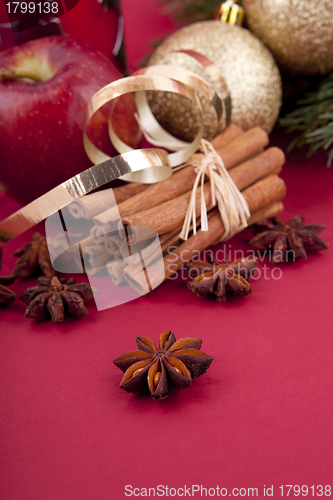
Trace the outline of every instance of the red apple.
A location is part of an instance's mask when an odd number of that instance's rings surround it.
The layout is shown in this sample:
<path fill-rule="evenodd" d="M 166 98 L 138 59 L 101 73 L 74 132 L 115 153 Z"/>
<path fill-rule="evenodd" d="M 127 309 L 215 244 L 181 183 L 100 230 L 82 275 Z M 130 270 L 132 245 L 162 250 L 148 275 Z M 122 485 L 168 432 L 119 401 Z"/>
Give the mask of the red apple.
<path fill-rule="evenodd" d="M 91 163 L 83 149 L 83 119 L 86 105 L 94 93 L 103 86 L 122 76 L 111 61 L 87 44 L 67 37 L 56 36 L 34 40 L 8 50 L 0 54 L 0 131 L 0 180 L 8 189 L 10 195 L 21 203 L 27 203 L 76 174 L 90 167 Z M 131 95 L 125 95 L 116 103 L 113 119 L 114 128 L 121 139 L 132 147 L 137 147 L 142 136 L 134 116 L 135 105 Z M 88 131 L 88 135 L 92 141 L 110 155 L 118 154 L 110 145 L 107 135 L 107 111 L 103 108 L 95 117 Z"/>

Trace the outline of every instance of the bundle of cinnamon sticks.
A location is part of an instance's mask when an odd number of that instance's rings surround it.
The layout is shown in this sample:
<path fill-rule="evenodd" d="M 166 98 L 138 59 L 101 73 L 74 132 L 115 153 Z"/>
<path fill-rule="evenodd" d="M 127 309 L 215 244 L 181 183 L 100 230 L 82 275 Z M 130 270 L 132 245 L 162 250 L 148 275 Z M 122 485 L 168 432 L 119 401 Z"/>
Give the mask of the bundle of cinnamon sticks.
<path fill-rule="evenodd" d="M 80 200 L 73 206 L 72 215 L 93 220 L 95 225 L 92 231 L 97 246 L 101 246 L 99 254 L 105 262 L 111 275 L 115 277 L 115 282 L 120 283 L 126 279 L 139 293 L 146 289 L 146 284 L 142 283 L 143 275 L 140 262 L 126 266 L 118 257 L 125 255 L 124 242 L 116 236 L 107 236 L 107 232 L 126 229 L 132 255 L 144 247 L 143 243 L 152 235 L 139 228 L 145 227 L 152 228 L 158 233 L 162 251 L 167 253 L 164 258 L 165 278 L 173 274 L 186 260 L 190 260 L 194 255 L 220 240 L 225 231 L 219 214 L 213 204 L 210 183 L 206 182 L 203 190 L 209 218 L 209 231 L 199 230 L 185 241 L 181 241 L 177 249 L 170 254 L 166 251 L 178 238 L 185 216 L 196 175 L 193 166 L 187 166 L 172 175 L 169 179 L 153 185 L 129 184 L 113 189 L 113 193 L 117 204 L 111 208 L 107 208 L 107 191 L 98 194 L 94 201 L 94 194 Z M 247 201 L 251 215 L 249 225 L 277 215 L 283 210 L 282 200 L 286 193 L 285 183 L 278 175 L 285 161 L 284 152 L 276 147 L 265 148 L 269 142 L 267 134 L 257 126 L 246 132 L 237 127 L 228 128 L 211 141 L 223 161 L 225 166 L 234 182 Z M 154 251 L 151 251 L 149 279 L 154 282 Z M 201 191 L 196 194 L 196 213 L 200 213 Z"/>

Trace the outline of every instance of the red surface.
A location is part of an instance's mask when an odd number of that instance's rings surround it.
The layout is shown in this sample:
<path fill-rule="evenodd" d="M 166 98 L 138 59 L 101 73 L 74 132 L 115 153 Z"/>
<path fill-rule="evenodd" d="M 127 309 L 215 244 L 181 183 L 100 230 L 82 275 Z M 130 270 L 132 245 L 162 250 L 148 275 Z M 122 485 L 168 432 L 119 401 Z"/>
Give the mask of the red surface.
<path fill-rule="evenodd" d="M 280 485 L 333 485 L 333 422 L 332 399 L 333 390 L 332 261 L 332 249 L 293 263 L 281 265 L 282 279 L 272 279 L 273 266 L 266 259 L 259 267 L 268 266 L 267 277 L 253 281 L 253 294 L 242 299 L 233 299 L 224 304 L 201 300 L 186 289 L 186 280 L 168 281 L 147 296 L 118 307 L 98 313 L 93 306 L 89 307 L 90 316 L 80 321 L 70 320 L 60 326 L 49 322 L 38 324 L 23 318 L 25 305 L 18 300 L 7 310 L 1 310 L 0 334 L 1 408 L 2 417 L 0 467 L 2 473 L 0 497 L 7 500 L 104 500 L 125 498 L 125 486 L 152 488 L 161 485 L 177 488 L 199 484 L 207 488 L 228 488 L 228 497 L 233 488 L 258 487 L 258 498 L 263 498 L 263 488 L 274 485 L 274 498 L 280 498 Z M 128 394 L 118 388 L 122 373 L 111 362 L 124 352 L 135 348 L 135 335 L 145 335 L 157 341 L 160 333 L 171 328 L 177 337 L 194 336 L 203 338 L 203 351 L 213 356 L 214 360 L 208 372 L 183 391 L 172 390 L 166 400 L 156 403 L 150 397 Z M 298 213 L 304 215 L 307 222 L 320 222 L 328 226 L 321 236 L 332 245 L 333 167 L 326 169 L 324 154 L 306 161 L 304 152 L 288 156 L 282 175 L 288 188 L 283 219 L 287 220 Z M 9 272 L 13 265 L 12 251 L 29 238 L 25 235 L 5 246 L 3 273 Z M 248 249 L 249 232 L 244 232 L 226 244 L 228 250 Z M 0 218 L 13 212 L 17 206 L 5 196 L 0 195 Z M 30 280 L 11 287 L 19 293 L 34 282 Z M 272 143 L 280 143 L 273 134 Z"/>
<path fill-rule="evenodd" d="M 130 71 L 134 71 L 145 56 L 153 51 L 152 42 L 163 38 L 172 32 L 175 28 L 170 16 L 166 14 L 162 7 L 163 4 L 156 0 L 141 0 L 139 3 L 134 0 L 121 0 L 122 10 L 124 18 L 124 24 L 125 44 L 128 63 Z"/>

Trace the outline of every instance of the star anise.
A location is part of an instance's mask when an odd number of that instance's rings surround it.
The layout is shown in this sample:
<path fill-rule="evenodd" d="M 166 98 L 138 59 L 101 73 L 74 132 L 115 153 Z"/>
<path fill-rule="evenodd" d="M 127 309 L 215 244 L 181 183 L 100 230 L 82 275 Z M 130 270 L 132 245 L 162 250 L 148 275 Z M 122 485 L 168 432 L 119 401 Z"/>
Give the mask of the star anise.
<path fill-rule="evenodd" d="M 222 302 L 226 301 L 226 293 L 243 296 L 250 294 L 252 290 L 251 286 L 248 282 L 257 266 L 258 262 L 258 257 L 252 257 L 238 259 L 230 263 L 227 256 L 225 263 L 219 263 L 214 259 L 210 258 L 210 262 L 196 261 L 187 262 L 187 267 L 190 271 L 195 270 L 198 274 L 195 279 L 187 284 L 188 288 L 199 296 L 205 298 L 215 293 L 217 302 Z"/>
<path fill-rule="evenodd" d="M 15 276 L 11 275 L 9 276 L 0 276 L 0 306 L 6 307 L 8 306 L 15 300 L 16 296 L 15 292 L 14 292 L 7 287 L 9 285 L 13 284 L 15 280 Z M 0 246 L 0 269 L 1 271 L 2 257 L 2 249 Z"/>
<path fill-rule="evenodd" d="M 289 250 L 297 257 L 307 258 L 307 251 L 323 250 L 328 248 L 328 243 L 324 242 L 318 235 L 326 226 L 320 224 L 314 223 L 308 225 L 304 225 L 304 218 L 301 216 L 296 216 L 286 224 L 278 218 L 273 218 L 271 223 L 266 221 L 259 225 L 254 225 L 250 228 L 255 236 L 249 243 L 260 250 L 272 249 L 272 261 L 275 263 L 280 263 L 287 259 L 287 254 Z"/>
<path fill-rule="evenodd" d="M 17 278 L 25 279 L 33 276 L 40 271 L 48 278 L 52 278 L 56 274 L 52 266 L 48 250 L 46 238 L 37 233 L 32 236 L 32 241 L 23 245 L 23 247 L 15 251 L 14 256 L 19 257 L 18 261 L 16 263 L 13 273 Z"/>
<path fill-rule="evenodd" d="M 77 284 L 74 279 L 67 280 L 54 277 L 51 279 L 44 277 L 37 278 L 37 286 L 28 288 L 20 298 L 24 302 L 28 305 L 25 316 L 39 320 L 43 320 L 51 317 L 53 322 L 62 322 L 64 319 L 64 313 L 66 312 L 75 317 L 88 315 L 88 311 L 83 303 L 93 299 L 92 289 L 87 283 Z"/>
<path fill-rule="evenodd" d="M 147 383 L 151 396 L 156 400 L 165 399 L 168 394 L 168 381 L 177 388 L 182 389 L 191 385 L 192 379 L 196 378 L 205 373 L 214 358 L 200 351 L 202 340 L 195 338 L 183 338 L 177 341 L 173 331 L 166 331 L 160 337 L 158 349 L 155 343 L 147 337 L 137 337 L 136 342 L 139 350 L 135 351 L 129 351 L 115 360 L 113 363 L 125 373 L 119 386 L 128 392 L 139 392 L 146 389 Z"/>

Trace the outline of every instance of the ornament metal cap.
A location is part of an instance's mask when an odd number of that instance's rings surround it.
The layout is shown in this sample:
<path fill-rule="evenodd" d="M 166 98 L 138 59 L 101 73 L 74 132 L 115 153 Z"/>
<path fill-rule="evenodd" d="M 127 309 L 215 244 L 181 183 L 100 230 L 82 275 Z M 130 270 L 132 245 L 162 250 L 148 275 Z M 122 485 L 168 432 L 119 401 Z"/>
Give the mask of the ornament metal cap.
<path fill-rule="evenodd" d="M 220 4 L 217 9 L 214 16 L 214 20 L 219 20 L 223 23 L 228 23 L 234 25 L 236 24 L 241 26 L 243 21 L 244 14 L 244 10 L 237 0 L 227 0 Z"/>

